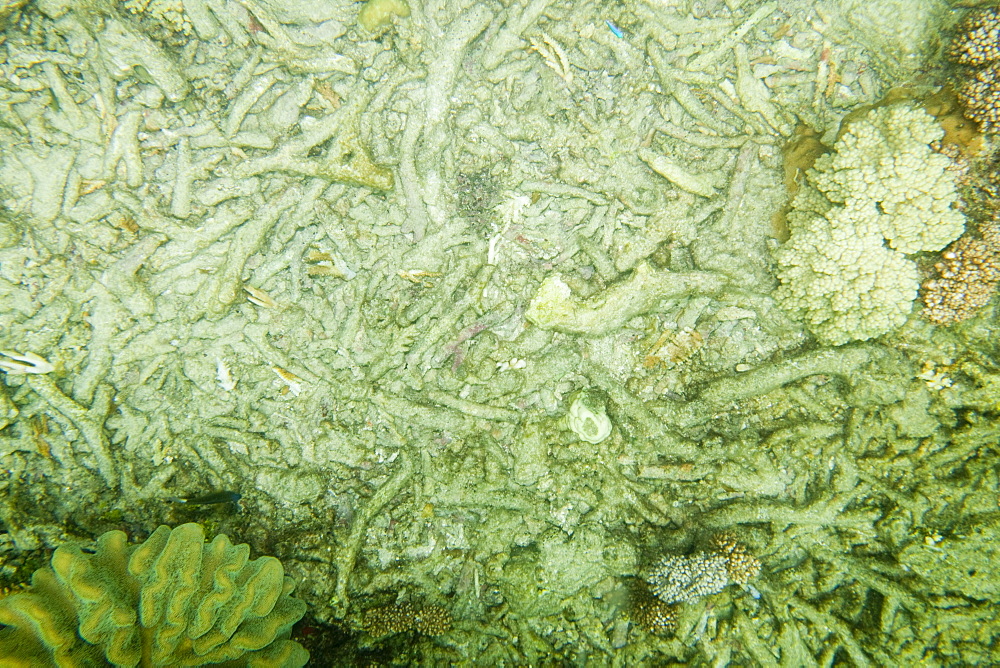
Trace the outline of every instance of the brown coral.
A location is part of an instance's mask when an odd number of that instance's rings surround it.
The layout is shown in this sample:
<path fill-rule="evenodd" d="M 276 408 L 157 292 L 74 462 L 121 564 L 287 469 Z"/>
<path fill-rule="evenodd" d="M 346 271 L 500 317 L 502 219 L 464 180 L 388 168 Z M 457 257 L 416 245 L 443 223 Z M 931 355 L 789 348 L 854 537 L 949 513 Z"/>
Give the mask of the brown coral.
<path fill-rule="evenodd" d="M 980 66 L 1000 59 L 1000 11 L 996 8 L 982 8 L 969 12 L 958 26 L 956 35 L 948 49 L 948 58 L 961 65 Z"/>
<path fill-rule="evenodd" d="M 762 566 L 760 561 L 750 553 L 748 549 L 742 544 L 730 533 L 723 533 L 715 536 L 711 542 L 713 547 L 720 553 L 727 556 L 727 570 L 729 578 L 733 583 L 743 586 L 759 574 Z"/>
<path fill-rule="evenodd" d="M 965 116 L 979 124 L 983 132 L 992 133 L 1000 130 L 1000 10 L 993 7 L 971 10 L 959 25 L 955 36 L 948 50 L 948 56 L 953 62 L 974 68 L 956 86 L 958 99 L 965 108 Z"/>
<path fill-rule="evenodd" d="M 979 124 L 984 133 L 995 133 L 1000 127 L 1000 63 L 995 63 L 977 71 L 960 85 L 957 91 L 957 96 L 960 102 L 965 108 L 965 116 Z"/>
<path fill-rule="evenodd" d="M 376 638 L 403 632 L 415 631 L 423 635 L 434 636 L 443 634 L 449 631 L 452 625 L 452 615 L 443 607 L 436 605 L 428 605 L 420 607 L 410 602 L 403 602 L 372 608 L 366 611 L 362 627 L 365 632 Z"/>
<path fill-rule="evenodd" d="M 643 586 L 643 590 L 634 596 L 631 604 L 630 615 L 633 621 L 646 632 L 655 635 L 668 635 L 677 629 L 677 616 L 675 607 L 653 596 Z"/>
<path fill-rule="evenodd" d="M 288 639 L 292 625 L 304 615 L 306 604 L 290 595 L 294 586 L 275 557 L 250 558 L 247 544 L 233 545 L 224 534 L 207 543 L 201 525 L 187 524 L 172 529 L 162 525 L 142 544 L 132 545 L 122 531 L 109 531 L 98 538 L 93 551 L 73 542 L 55 549 L 50 566 L 37 569 L 27 590 L 0 599 L 0 666 L 167 666 L 238 665 L 296 667 L 305 665 L 309 655 L 299 644 Z"/>
<path fill-rule="evenodd" d="M 941 260 L 935 266 L 939 276 L 924 283 L 924 315 L 934 324 L 947 324 L 963 321 L 972 317 L 991 300 L 1000 279 L 1000 230 L 996 221 L 981 226 L 982 240 L 965 235 L 946 249 Z"/>

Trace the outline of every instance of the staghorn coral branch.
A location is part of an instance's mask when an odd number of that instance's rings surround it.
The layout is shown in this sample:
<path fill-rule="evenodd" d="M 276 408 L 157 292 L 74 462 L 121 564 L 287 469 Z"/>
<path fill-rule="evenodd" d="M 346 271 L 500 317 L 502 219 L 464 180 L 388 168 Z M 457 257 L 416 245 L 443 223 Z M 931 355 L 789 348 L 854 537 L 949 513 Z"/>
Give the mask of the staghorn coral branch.
<path fill-rule="evenodd" d="M 347 587 L 362 543 L 369 525 L 376 515 L 403 489 L 413 472 L 413 467 L 408 454 L 400 451 L 401 466 L 394 476 L 377 490 L 357 515 L 348 540 L 339 553 L 335 564 L 337 575 L 334 600 L 330 603 L 342 617 L 347 608 L 349 599 Z"/>
<path fill-rule="evenodd" d="M 86 409 L 67 396 L 59 389 L 54 380 L 47 376 L 29 376 L 28 385 L 52 408 L 70 420 L 83 436 L 96 460 L 98 473 L 113 488 L 119 488 L 121 483 L 107 437 L 104 431 L 103 424 L 110 402 L 110 389 L 106 386 L 100 387 L 90 410 Z"/>

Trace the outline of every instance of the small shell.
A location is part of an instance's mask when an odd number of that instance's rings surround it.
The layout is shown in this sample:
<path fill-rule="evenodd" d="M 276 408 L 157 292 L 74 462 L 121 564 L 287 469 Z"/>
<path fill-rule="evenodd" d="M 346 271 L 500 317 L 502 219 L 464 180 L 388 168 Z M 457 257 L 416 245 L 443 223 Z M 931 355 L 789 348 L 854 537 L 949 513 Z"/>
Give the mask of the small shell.
<path fill-rule="evenodd" d="M 567 417 L 567 423 L 570 429 L 582 440 L 592 444 L 598 444 L 605 440 L 610 434 L 612 430 L 612 423 L 606 413 L 604 402 L 596 392 L 583 391 L 578 393 L 571 403 Z"/>

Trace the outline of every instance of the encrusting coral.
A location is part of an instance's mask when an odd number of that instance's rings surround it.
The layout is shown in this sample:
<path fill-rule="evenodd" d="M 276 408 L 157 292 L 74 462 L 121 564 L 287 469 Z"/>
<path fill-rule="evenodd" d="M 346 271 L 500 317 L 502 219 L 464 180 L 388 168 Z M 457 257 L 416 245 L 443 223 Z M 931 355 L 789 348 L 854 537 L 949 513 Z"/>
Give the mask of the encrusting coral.
<path fill-rule="evenodd" d="M 4 666 L 194 666 L 209 665 L 299 667 L 308 661 L 308 652 L 297 643 L 287 639 L 293 624 L 305 614 L 305 603 L 290 596 L 294 585 L 274 556 L 249 560 L 249 545 L 234 545 L 222 534 L 207 544 L 200 524 L 186 524 L 173 529 L 162 525 L 142 544 L 130 545 L 123 531 L 111 531 L 100 536 L 92 553 L 75 543 L 57 548 L 49 566 L 35 571 L 29 589 L 0 599 L 0 663 Z"/>
<path fill-rule="evenodd" d="M 889 332 L 904 323 L 917 296 L 918 280 L 916 266 L 905 254 L 939 250 L 962 234 L 966 218 L 956 207 L 959 197 L 956 188 L 957 173 L 950 158 L 931 149 L 945 134 L 933 117 L 911 102 L 879 107 L 852 121 L 834 146 L 834 152 L 821 156 L 807 173 L 807 181 L 797 193 L 788 216 L 791 239 L 775 252 L 781 284 L 774 295 L 782 307 L 806 323 L 811 332 L 823 343 L 837 345 L 853 340 L 866 340 Z"/>

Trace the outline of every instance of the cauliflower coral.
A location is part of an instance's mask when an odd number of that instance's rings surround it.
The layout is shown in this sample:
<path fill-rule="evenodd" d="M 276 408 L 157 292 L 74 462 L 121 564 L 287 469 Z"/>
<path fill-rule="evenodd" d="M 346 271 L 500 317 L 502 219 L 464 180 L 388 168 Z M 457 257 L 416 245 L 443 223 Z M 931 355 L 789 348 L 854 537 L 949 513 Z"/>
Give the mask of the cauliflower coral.
<path fill-rule="evenodd" d="M 852 122 L 835 144 L 833 152 L 821 156 L 807 174 L 807 181 L 794 199 L 788 217 L 791 239 L 775 252 L 781 284 L 774 295 L 783 308 L 805 322 L 812 333 L 823 343 L 838 345 L 853 340 L 866 340 L 889 332 L 906 322 L 919 286 L 917 268 L 906 254 L 939 250 L 963 233 L 965 217 L 957 208 L 956 172 L 950 159 L 930 147 L 944 135 L 934 118 L 910 102 L 875 108 Z"/>

